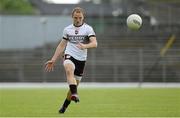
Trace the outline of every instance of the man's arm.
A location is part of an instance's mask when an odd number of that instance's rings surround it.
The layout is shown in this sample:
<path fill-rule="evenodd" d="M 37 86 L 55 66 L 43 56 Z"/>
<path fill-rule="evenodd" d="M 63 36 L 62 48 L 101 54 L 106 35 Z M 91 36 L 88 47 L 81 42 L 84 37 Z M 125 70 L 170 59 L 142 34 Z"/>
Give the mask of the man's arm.
<path fill-rule="evenodd" d="M 96 37 L 90 37 L 89 41 L 90 39 L 90 41 L 88 44 L 84 44 L 79 42 L 77 45 L 78 48 L 82 49 L 95 48 L 97 47 L 97 42 Z"/>
<path fill-rule="evenodd" d="M 55 62 L 60 56 L 62 56 L 63 53 L 67 44 L 67 40 L 64 39 L 63 38 L 57 47 L 55 52 L 51 60 Z"/>
<path fill-rule="evenodd" d="M 54 66 L 56 61 L 63 53 L 67 44 L 67 40 L 64 39 L 63 38 L 57 47 L 55 52 L 52 58 L 50 59 L 52 60 L 47 61 L 45 64 L 45 69 L 48 73 L 49 72 L 54 70 Z"/>

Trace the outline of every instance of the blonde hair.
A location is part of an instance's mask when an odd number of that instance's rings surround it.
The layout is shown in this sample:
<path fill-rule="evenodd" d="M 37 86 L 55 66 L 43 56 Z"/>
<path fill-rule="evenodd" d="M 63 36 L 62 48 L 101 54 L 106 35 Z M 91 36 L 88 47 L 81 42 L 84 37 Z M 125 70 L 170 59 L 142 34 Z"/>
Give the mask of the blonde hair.
<path fill-rule="evenodd" d="M 85 10 L 83 8 L 79 7 L 75 7 L 72 11 L 72 18 L 75 12 L 78 13 L 82 13 L 85 18 Z"/>

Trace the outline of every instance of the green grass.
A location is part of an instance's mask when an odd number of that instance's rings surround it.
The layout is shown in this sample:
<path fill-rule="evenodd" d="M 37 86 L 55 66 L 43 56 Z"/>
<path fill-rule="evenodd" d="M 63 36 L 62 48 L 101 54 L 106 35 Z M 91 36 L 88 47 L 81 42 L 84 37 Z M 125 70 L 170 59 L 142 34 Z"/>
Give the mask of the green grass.
<path fill-rule="evenodd" d="M 72 102 L 69 108 L 65 114 L 58 114 L 58 109 L 64 100 L 66 93 L 67 89 L 0 89 L 0 117 L 80 117 L 78 116 L 85 117 L 118 117 L 132 117 L 130 116 L 139 117 L 155 117 L 153 116 L 160 117 L 175 117 L 180 116 L 180 89 L 176 88 L 153 88 L 149 89 L 139 88 L 133 89 L 135 88 L 120 88 L 102 89 L 104 88 L 98 89 L 86 89 L 80 88 L 79 91 L 80 99 L 80 103 L 76 104 Z"/>

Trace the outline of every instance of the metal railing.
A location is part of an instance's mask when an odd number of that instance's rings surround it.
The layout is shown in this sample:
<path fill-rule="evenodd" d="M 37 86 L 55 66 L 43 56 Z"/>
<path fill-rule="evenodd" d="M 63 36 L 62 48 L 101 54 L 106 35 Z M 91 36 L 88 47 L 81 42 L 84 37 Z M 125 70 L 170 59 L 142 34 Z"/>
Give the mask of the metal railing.
<path fill-rule="evenodd" d="M 180 55 L 180 49 L 170 49 L 168 53 L 164 58 L 160 58 L 159 51 L 139 48 L 131 49 L 112 49 L 100 48 L 102 49 L 90 50 L 89 53 L 89 57 L 86 64 L 85 73 L 83 81 L 88 82 L 180 82 L 180 73 L 179 75 L 180 67 L 180 61 L 179 63 Z M 31 54 L 29 51 L 21 51 L 19 52 L 8 52 L 4 53 L 0 52 L 0 81 L 3 82 L 65 82 L 66 80 L 64 70 L 62 64 L 60 61 L 56 63 L 55 71 L 51 73 L 44 72 L 44 62 L 51 56 L 46 51 L 47 56 L 42 55 L 43 51 L 38 53 L 36 56 L 37 51 L 33 51 Z M 98 54 L 99 50 L 101 50 L 101 54 Z"/>

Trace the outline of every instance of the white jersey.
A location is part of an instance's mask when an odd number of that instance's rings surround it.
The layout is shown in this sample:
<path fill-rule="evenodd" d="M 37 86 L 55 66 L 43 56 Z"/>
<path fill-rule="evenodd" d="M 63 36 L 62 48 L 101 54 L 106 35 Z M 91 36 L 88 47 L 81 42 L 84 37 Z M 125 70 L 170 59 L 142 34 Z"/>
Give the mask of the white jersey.
<path fill-rule="evenodd" d="M 63 39 L 67 40 L 68 42 L 65 50 L 65 54 L 69 54 L 70 55 L 76 59 L 80 61 L 85 61 L 87 58 L 87 49 L 83 49 L 83 50 L 78 48 L 77 45 L 80 42 L 86 44 L 89 42 L 89 38 L 93 36 L 95 36 L 95 32 L 94 32 L 93 28 L 85 23 L 84 24 L 78 27 L 76 27 L 72 24 L 66 27 L 65 28 L 63 32 Z"/>

